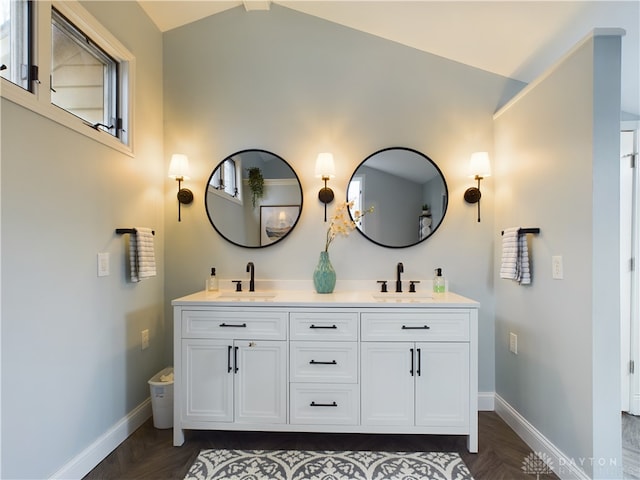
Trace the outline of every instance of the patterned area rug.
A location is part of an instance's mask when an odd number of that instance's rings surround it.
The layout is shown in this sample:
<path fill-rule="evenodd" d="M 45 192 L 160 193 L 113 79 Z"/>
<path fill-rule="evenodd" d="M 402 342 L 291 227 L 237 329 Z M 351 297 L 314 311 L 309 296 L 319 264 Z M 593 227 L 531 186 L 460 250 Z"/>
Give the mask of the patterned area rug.
<path fill-rule="evenodd" d="M 622 415 L 622 443 L 623 479 L 640 480 L 640 416 L 635 416 L 624 413 Z"/>
<path fill-rule="evenodd" d="M 462 480 L 473 479 L 458 453 L 440 452 L 383 452 L 361 451 L 305 451 L 283 450 L 272 451 L 260 450 L 234 450 L 216 449 L 212 450 L 202 450 L 184 480 Z"/>

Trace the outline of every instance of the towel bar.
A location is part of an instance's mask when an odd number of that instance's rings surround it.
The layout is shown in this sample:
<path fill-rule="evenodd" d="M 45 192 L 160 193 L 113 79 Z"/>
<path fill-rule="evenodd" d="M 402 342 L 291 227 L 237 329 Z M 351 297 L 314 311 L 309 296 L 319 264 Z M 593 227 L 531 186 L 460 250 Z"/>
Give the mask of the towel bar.
<path fill-rule="evenodd" d="M 523 234 L 539 234 L 540 232 L 540 228 L 534 227 L 536 228 L 522 228 L 518 230 L 518 233 Z M 504 231 L 503 232 L 502 230 L 501 235 L 504 235 Z"/>
<path fill-rule="evenodd" d="M 118 228 L 115 230 L 116 234 L 122 235 L 123 234 L 133 234 L 137 233 L 137 230 L 134 228 Z M 153 229 L 152 234 L 155 235 L 155 231 Z"/>

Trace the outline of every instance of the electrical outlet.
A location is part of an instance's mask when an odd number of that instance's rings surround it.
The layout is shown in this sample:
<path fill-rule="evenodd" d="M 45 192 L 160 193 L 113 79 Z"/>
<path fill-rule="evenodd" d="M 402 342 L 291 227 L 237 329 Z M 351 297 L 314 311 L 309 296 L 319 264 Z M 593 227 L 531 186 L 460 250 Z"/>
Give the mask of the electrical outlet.
<path fill-rule="evenodd" d="M 109 257 L 109 253 L 107 252 L 97 253 L 97 273 L 98 277 L 108 276 L 110 274 Z"/>
<path fill-rule="evenodd" d="M 144 350 L 148 348 L 149 348 L 149 331 L 150 330 L 146 329 L 142 331 L 141 332 L 141 349 Z"/>
<path fill-rule="evenodd" d="M 558 255 L 556 256 L 552 256 L 552 278 L 555 279 L 563 279 L 563 261 L 562 256 Z"/>
<path fill-rule="evenodd" d="M 511 332 L 510 331 L 509 338 L 509 351 L 517 355 L 517 335 Z"/>

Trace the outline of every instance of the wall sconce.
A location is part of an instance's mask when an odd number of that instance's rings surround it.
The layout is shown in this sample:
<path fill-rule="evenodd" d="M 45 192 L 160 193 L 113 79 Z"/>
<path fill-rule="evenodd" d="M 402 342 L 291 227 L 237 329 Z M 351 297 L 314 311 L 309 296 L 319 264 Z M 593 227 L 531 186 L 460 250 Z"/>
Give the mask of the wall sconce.
<path fill-rule="evenodd" d="M 464 200 L 469 204 L 477 203 L 478 216 L 476 221 L 480 222 L 480 201 L 481 195 L 480 186 L 480 182 L 483 178 L 491 175 L 490 163 L 489 159 L 488 152 L 476 152 L 471 155 L 469 166 L 470 176 L 476 179 L 478 183 L 478 187 L 471 187 L 466 190 L 464 194 Z"/>
<path fill-rule="evenodd" d="M 181 204 L 190 204 L 193 200 L 193 194 L 191 190 L 185 188 L 181 188 L 181 182 L 186 179 L 189 179 L 189 172 L 188 157 L 183 154 L 173 154 L 171 160 L 168 176 L 178 181 L 178 190 L 177 194 L 178 204 L 178 221 L 181 221 Z"/>
<path fill-rule="evenodd" d="M 331 188 L 327 187 L 327 181 L 335 176 L 335 169 L 333 155 L 330 153 L 320 153 L 317 158 L 315 169 L 315 177 L 320 178 L 324 181 L 324 187 L 319 191 L 318 196 L 319 200 L 324 204 L 324 221 L 327 222 L 327 204 L 332 202 L 334 198 L 334 193 Z"/>

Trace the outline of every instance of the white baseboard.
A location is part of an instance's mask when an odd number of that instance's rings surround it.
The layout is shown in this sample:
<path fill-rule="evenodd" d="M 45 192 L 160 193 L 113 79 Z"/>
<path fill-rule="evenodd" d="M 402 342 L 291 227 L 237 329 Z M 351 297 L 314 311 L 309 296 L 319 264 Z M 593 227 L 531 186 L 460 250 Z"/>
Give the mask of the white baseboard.
<path fill-rule="evenodd" d="M 495 411 L 495 392 L 478 392 L 478 411 Z"/>
<path fill-rule="evenodd" d="M 148 398 L 134 409 L 83 451 L 64 466 L 51 477 L 53 479 L 81 479 L 96 466 L 149 418 L 152 416 L 151 399 Z"/>
<path fill-rule="evenodd" d="M 634 415 L 640 415 L 640 394 L 634 394 L 631 398 L 630 402 L 630 406 L 629 413 L 633 414 Z"/>
<path fill-rule="evenodd" d="M 495 394 L 495 411 L 535 453 L 542 457 L 544 455 L 551 459 L 550 464 L 556 475 L 564 480 L 589 480 L 589 476 L 573 461 L 562 452 L 530 423 L 509 404 L 497 394 Z"/>

